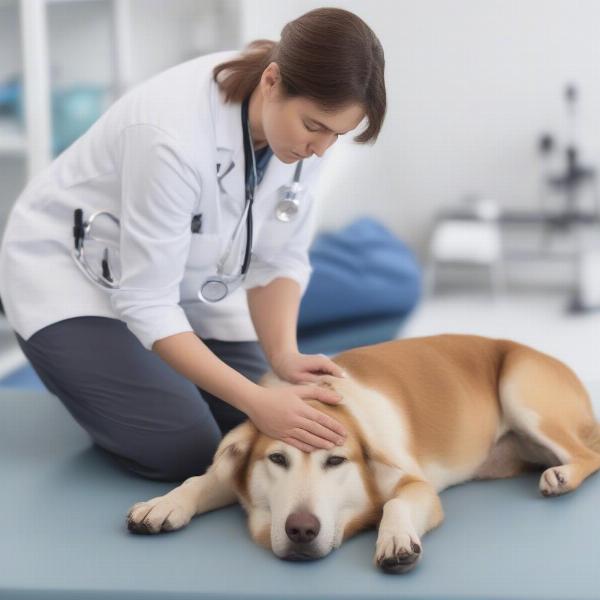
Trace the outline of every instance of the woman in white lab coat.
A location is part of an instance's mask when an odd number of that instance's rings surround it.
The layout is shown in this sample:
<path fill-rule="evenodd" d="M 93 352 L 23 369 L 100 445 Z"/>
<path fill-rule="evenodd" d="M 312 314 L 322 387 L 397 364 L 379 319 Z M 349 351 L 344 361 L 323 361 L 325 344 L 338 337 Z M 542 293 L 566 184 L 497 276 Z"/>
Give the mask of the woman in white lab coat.
<path fill-rule="evenodd" d="M 21 347 L 47 388 L 59 398 L 96 444 L 128 469 L 146 477 L 173 481 L 204 472 L 223 433 L 249 416 L 260 430 L 306 451 L 330 447 L 344 439 L 343 426 L 303 401 L 313 397 L 332 404 L 339 400 L 333 392 L 309 384 L 320 371 L 343 376 L 336 364 L 323 355 L 301 355 L 296 342 L 298 307 L 310 275 L 308 251 L 314 228 L 313 192 L 322 156 L 339 136 L 367 122 L 357 141 L 373 141 L 381 129 L 386 107 L 383 50 L 372 30 L 356 15 L 340 9 L 316 9 L 285 25 L 279 42 L 257 41 L 241 53 L 221 53 L 193 59 L 159 74 L 121 97 L 90 129 L 26 187 L 10 213 L 0 253 L 0 297 Z M 290 385 L 276 390 L 259 387 L 255 381 L 270 367 Z M 96 211 L 108 211 L 95 219 L 92 228 L 84 227 Z"/>

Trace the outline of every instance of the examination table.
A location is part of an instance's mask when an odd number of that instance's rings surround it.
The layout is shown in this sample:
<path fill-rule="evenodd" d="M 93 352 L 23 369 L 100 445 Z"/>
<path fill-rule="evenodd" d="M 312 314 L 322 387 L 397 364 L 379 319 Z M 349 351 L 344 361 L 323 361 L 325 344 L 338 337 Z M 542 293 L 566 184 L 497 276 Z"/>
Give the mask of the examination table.
<path fill-rule="evenodd" d="M 152 536 L 135 535 L 127 531 L 125 516 L 132 503 L 169 492 L 175 484 L 145 480 L 122 470 L 95 446 L 55 397 L 44 391 L 1 390 L 0 394 L 0 512 L 3 522 L 0 549 L 0 599 L 164 599 L 277 600 L 397 598 L 439 600 L 495 599 L 583 600 L 600 598 L 600 473 L 593 476 L 572 494 L 547 500 L 537 490 L 537 474 L 514 479 L 470 483 L 448 489 L 441 495 L 447 519 L 440 527 L 424 537 L 424 558 L 414 571 L 401 577 L 383 574 L 372 565 L 376 536 L 375 530 L 361 533 L 323 560 L 304 563 L 281 561 L 251 541 L 241 509 L 236 505 L 197 517 L 184 530 Z M 600 384 L 589 387 L 600 415 Z"/>

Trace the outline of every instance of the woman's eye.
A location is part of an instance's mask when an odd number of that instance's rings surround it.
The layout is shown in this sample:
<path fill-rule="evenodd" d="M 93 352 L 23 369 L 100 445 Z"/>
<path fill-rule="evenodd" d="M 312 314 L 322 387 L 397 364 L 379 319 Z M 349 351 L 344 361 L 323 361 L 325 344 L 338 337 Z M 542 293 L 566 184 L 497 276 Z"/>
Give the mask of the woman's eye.
<path fill-rule="evenodd" d="M 317 128 L 312 128 L 308 125 L 305 122 L 304 124 L 305 128 L 309 131 L 312 132 L 316 132 L 320 130 Z"/>
<path fill-rule="evenodd" d="M 337 466 L 341 464 L 347 460 L 345 457 L 339 456 L 330 456 L 327 460 L 325 465 L 329 467 L 333 466 Z"/>
<path fill-rule="evenodd" d="M 268 456 L 269 460 L 271 460 L 273 463 L 278 464 L 283 466 L 287 466 L 287 462 L 286 458 L 283 454 L 279 453 L 273 453 Z"/>

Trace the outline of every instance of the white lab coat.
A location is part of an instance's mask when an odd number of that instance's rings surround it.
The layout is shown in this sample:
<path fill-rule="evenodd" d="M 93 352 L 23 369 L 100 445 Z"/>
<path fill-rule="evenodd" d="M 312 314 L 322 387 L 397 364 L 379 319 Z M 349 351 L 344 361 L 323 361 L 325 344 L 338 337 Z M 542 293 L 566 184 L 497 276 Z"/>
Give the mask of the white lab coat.
<path fill-rule="evenodd" d="M 246 300 L 246 289 L 266 284 L 278 277 L 293 278 L 305 290 L 310 274 L 308 250 L 314 231 L 314 203 L 310 190 L 314 188 L 321 161 L 316 157 L 304 161 L 301 180 L 307 191 L 295 220 L 285 224 L 275 218 L 278 187 L 292 180 L 295 165 L 282 163 L 273 155 L 255 197 L 253 257 L 244 286 L 219 303 L 207 304 L 198 301 L 197 290 L 206 276 L 214 274 L 244 207 L 244 158 L 240 103 L 225 103 L 212 76 L 212 68 L 237 53 L 231 52 L 203 56 L 173 67 L 127 92 L 81 137 L 25 188 L 10 213 L 0 251 L 0 293 L 9 323 L 25 340 L 47 325 L 76 316 L 103 316 L 121 319 L 148 350 L 156 340 L 185 331 L 196 331 L 201 337 L 232 341 L 256 340 Z M 98 209 L 107 209 L 120 218 L 121 287 L 117 290 L 102 289 L 88 280 L 76 266 L 70 254 L 73 247 L 73 211 L 82 207 L 84 220 Z M 202 213 L 202 232 L 192 234 L 191 219 Z M 217 184 L 217 163 L 221 173 L 230 172 Z M 240 268 L 244 234 L 239 259 Z"/>

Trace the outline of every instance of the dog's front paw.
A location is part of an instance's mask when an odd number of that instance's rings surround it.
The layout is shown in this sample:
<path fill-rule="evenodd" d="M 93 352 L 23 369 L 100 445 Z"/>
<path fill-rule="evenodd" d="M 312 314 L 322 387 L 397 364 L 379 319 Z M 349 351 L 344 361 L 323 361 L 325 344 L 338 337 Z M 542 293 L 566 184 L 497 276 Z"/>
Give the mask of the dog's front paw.
<path fill-rule="evenodd" d="M 127 526 L 130 532 L 142 534 L 154 534 L 163 531 L 173 531 L 181 528 L 187 525 L 193 516 L 187 509 L 168 496 L 161 496 L 142 502 L 137 503 L 131 507 L 127 515 Z"/>
<path fill-rule="evenodd" d="M 416 566 L 422 555 L 422 547 L 419 538 L 415 535 L 410 535 L 406 533 L 392 534 L 388 532 L 380 532 L 377 540 L 375 556 L 375 565 L 385 572 L 395 574 L 402 574 L 412 569 Z"/>

